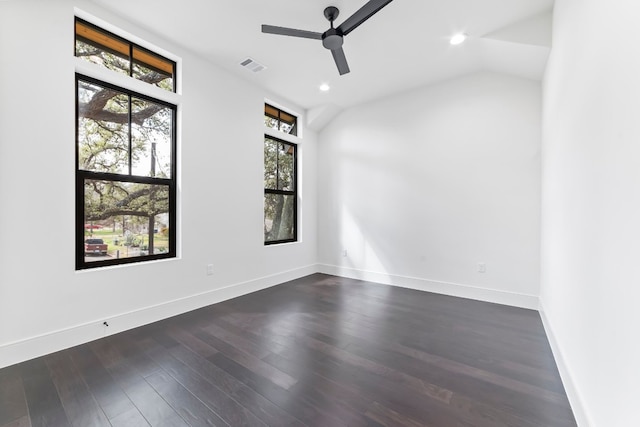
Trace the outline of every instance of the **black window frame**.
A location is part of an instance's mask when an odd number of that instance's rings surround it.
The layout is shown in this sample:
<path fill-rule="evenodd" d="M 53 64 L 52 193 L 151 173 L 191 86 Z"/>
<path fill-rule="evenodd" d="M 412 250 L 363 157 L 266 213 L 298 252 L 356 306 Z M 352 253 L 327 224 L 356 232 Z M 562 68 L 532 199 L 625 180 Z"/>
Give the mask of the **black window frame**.
<path fill-rule="evenodd" d="M 75 208 L 76 222 L 75 226 L 76 236 L 76 270 L 83 270 L 101 267 L 136 263 L 177 257 L 177 115 L 178 109 L 177 105 L 98 79 L 75 72 L 75 135 L 76 203 Z M 161 105 L 172 109 L 171 152 L 170 178 L 142 176 L 132 174 L 130 159 L 128 173 L 119 173 L 88 171 L 80 168 L 80 143 L 79 138 L 80 118 L 78 94 L 80 81 L 98 85 L 102 87 L 113 89 L 129 96 L 129 101 L 134 97 Z M 85 262 L 84 242 L 85 238 L 85 180 L 94 180 L 167 186 L 169 196 L 169 216 L 168 239 L 169 248 L 168 252 L 124 258 Z M 132 133 L 131 131 L 132 121 L 129 119 L 129 149 L 131 145 Z"/>
<path fill-rule="evenodd" d="M 289 239 L 273 240 L 267 241 L 265 238 L 264 243 L 265 246 L 278 244 L 298 242 L 298 159 L 297 154 L 298 148 L 298 144 L 291 142 L 285 140 L 266 133 L 264 134 L 265 144 L 267 139 L 293 147 L 293 190 L 281 190 L 277 189 L 278 185 L 276 182 L 276 189 L 272 189 L 264 188 L 264 195 L 270 194 L 283 195 L 288 195 L 293 197 L 293 237 Z M 276 181 L 278 178 L 279 174 L 276 166 Z"/>

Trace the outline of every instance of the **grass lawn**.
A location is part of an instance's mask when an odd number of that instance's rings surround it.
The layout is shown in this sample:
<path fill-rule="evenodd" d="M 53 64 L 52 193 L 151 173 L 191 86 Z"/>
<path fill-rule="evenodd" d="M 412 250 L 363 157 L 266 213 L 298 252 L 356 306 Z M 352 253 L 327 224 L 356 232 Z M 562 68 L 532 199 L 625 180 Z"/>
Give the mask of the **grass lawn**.
<path fill-rule="evenodd" d="M 85 234 L 85 238 L 100 238 L 104 240 L 104 243 L 108 245 L 108 253 L 115 257 L 116 251 L 120 251 L 120 257 L 126 257 L 131 248 L 139 249 L 140 248 L 146 249 L 148 246 L 148 234 L 134 234 L 130 239 L 133 245 L 129 246 L 125 245 L 126 240 L 122 235 L 120 230 L 113 231 L 111 228 L 103 228 L 101 229 L 95 229 L 90 232 L 86 229 Z M 162 251 L 168 251 L 168 236 L 164 236 L 161 232 L 154 234 L 154 243 L 155 253 Z M 136 252 L 136 256 L 140 255 Z"/>

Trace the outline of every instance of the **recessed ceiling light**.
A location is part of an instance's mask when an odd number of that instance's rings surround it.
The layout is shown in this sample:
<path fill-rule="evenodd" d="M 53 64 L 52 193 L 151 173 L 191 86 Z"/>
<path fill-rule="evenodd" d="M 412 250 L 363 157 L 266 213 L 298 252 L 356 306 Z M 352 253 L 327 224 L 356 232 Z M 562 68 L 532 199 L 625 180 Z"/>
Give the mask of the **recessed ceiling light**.
<path fill-rule="evenodd" d="M 325 92 L 330 90 L 330 86 L 328 84 L 324 83 L 319 86 L 319 90 Z"/>
<path fill-rule="evenodd" d="M 453 36 L 450 40 L 450 44 L 453 45 L 459 45 L 463 43 L 467 38 L 467 35 L 463 33 L 461 33 Z"/>

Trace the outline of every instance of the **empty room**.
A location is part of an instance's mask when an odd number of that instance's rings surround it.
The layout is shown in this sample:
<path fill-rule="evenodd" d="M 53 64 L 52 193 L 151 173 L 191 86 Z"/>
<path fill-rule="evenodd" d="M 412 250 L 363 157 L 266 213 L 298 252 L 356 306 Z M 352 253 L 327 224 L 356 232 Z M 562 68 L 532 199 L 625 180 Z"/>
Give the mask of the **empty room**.
<path fill-rule="evenodd" d="M 640 71 L 638 6 L 627 0 L 339 0 L 331 1 L 187 0 L 0 0 L 0 427 L 185 426 L 628 427 L 638 425 L 635 409 L 640 381 L 640 268 Z"/>

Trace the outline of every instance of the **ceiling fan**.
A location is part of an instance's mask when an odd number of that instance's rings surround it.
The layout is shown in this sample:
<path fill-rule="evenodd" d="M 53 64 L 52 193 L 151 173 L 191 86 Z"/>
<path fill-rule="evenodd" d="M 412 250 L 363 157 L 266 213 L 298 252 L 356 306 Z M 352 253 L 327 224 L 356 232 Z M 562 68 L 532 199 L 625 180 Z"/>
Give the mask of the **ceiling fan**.
<path fill-rule="evenodd" d="M 334 28 L 334 20 L 339 16 L 339 9 L 331 5 L 324 10 L 324 15 L 330 22 L 331 28 L 323 33 L 268 25 L 262 25 L 262 32 L 272 34 L 298 37 L 321 40 L 324 47 L 330 50 L 332 54 L 340 75 L 344 75 L 350 71 L 342 46 L 344 37 L 392 1 L 393 0 L 370 0 L 362 7 L 336 28 Z"/>

